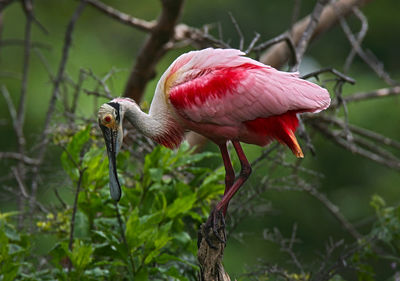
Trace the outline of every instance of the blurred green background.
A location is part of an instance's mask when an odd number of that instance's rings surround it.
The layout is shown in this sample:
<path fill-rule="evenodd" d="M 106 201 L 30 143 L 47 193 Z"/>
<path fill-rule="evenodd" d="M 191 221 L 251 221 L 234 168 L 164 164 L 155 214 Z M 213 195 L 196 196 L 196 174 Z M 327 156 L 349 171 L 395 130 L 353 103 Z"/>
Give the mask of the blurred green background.
<path fill-rule="evenodd" d="M 296 246 L 305 260 L 315 258 L 316 251 L 322 251 L 328 237 L 335 239 L 349 236 L 327 210 L 317 201 L 304 193 L 269 191 L 263 195 L 270 200 L 273 211 L 266 216 L 248 217 L 234 232 L 244 232 L 242 243 L 232 237 L 227 246 L 224 258 L 226 269 L 233 277 L 262 258 L 271 263 L 284 261 L 288 258 L 278 251 L 277 246 L 263 239 L 263 229 L 277 226 L 285 236 L 290 236 L 294 222 L 298 224 L 298 237 L 303 242 Z M 400 200 L 400 178 L 399 173 L 344 150 L 316 133 L 313 137 L 318 156 L 306 155 L 305 166 L 325 175 L 319 182 L 320 188 L 342 211 L 349 220 L 357 225 L 361 220 L 374 214 L 369 204 L 371 196 L 376 193 L 380 195 L 390 204 L 398 204 Z M 91 7 L 87 7 L 78 21 L 73 36 L 73 41 L 67 66 L 67 74 L 76 82 L 81 68 L 87 69 L 101 77 L 114 68 L 119 70 L 112 78 L 109 84 L 112 94 L 117 96 L 122 93 L 131 68 L 146 36 L 143 32 L 135 30 L 105 16 Z M 180 21 L 197 28 L 209 23 L 220 24 L 223 32 L 223 39 L 235 47 L 239 46 L 239 38 L 227 12 L 231 12 L 239 24 L 245 36 L 246 44 L 250 42 L 256 32 L 261 34 L 260 42 L 265 41 L 285 31 L 290 26 L 294 1 L 285 0 L 255 1 L 229 0 L 186 1 Z M 376 1 L 371 2 L 362 9 L 368 19 L 369 27 L 363 46 L 371 51 L 381 60 L 393 79 L 400 80 L 400 23 L 398 16 L 400 1 L 396 0 Z M 34 5 L 35 16 L 47 30 L 46 35 L 34 24 L 32 37 L 35 42 L 45 43 L 47 47 L 38 49 L 47 61 L 49 69 L 55 74 L 60 61 L 66 26 L 78 2 L 70 0 L 35 0 Z M 50 96 L 53 87 L 46 69 L 36 52 L 32 52 L 29 73 L 25 130 L 29 148 L 34 150 L 41 131 Z M 400 140 L 400 122 L 399 97 L 349 104 L 349 119 L 351 123 L 376 131 L 394 139 Z M 302 67 L 304 74 L 320 67 L 335 67 L 340 71 L 351 48 L 341 29 L 337 26 L 311 44 Z M 19 100 L 23 57 L 23 46 L 1 44 L 0 49 L 0 85 L 5 85 L 16 104 Z M 360 58 L 356 58 L 348 74 L 358 82 L 353 86 L 345 85 L 345 94 L 387 87 Z M 43 170 L 46 176 L 39 191 L 42 198 L 48 198 L 51 188 L 61 184 L 65 177 L 61 170 L 59 160 L 60 150 L 50 146 Z M 24 38 L 25 17 L 19 3 L 14 3 L 5 9 L 3 15 L 2 40 Z M 104 2 L 131 15 L 148 20 L 156 18 L 160 11 L 160 2 L 155 0 L 143 1 L 109 0 Z M 16 140 L 6 103 L 0 98 L 0 124 L 1 128 L 0 151 L 16 151 Z M 147 87 L 145 100 L 150 101 L 158 78 L 171 62 L 181 53 L 190 49 L 170 51 L 159 63 L 157 77 Z M 81 95 L 77 111 L 82 115 L 94 116 L 92 99 Z M 1 185 L 14 186 L 13 179 L 6 178 L 12 161 L 2 161 L 0 168 Z M 9 194 L 0 197 L 0 211 L 15 210 L 15 202 Z M 258 185 L 260 177 L 269 171 L 260 167 L 244 188 L 251 188 Z M 311 12 L 316 1 L 302 1 L 300 18 Z M 260 149 L 250 146 L 245 146 L 251 160 L 258 156 Z M 348 19 L 354 31 L 358 31 L 361 25 L 354 18 Z M 56 113 L 52 122 L 53 128 L 62 117 Z M 84 88 L 91 89 L 93 82 L 84 82 Z M 208 145 L 206 149 L 217 150 L 213 145 Z M 5 73 L 12 74 L 13 78 L 6 77 Z M 239 195 L 233 200 L 241 200 Z M 222 163 L 211 163 L 216 166 Z"/>

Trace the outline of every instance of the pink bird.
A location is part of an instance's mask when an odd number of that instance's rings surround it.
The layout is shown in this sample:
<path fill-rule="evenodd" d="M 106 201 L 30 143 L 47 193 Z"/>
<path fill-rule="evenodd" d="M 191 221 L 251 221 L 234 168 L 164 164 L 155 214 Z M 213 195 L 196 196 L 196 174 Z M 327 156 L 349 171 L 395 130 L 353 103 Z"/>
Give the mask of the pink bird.
<path fill-rule="evenodd" d="M 221 200 L 216 206 L 210 218 L 221 211 L 225 214 L 230 200 L 248 178 L 251 172 L 251 167 L 243 151 L 240 142 L 264 146 L 275 140 L 288 146 L 296 157 L 303 158 L 303 153 L 294 134 L 298 125 L 297 113 L 318 112 L 327 108 L 330 104 L 330 97 L 327 90 L 311 82 L 300 79 L 297 73 L 282 72 L 245 56 L 243 52 L 233 49 L 208 49 L 186 53 L 177 58 L 162 76 L 157 85 L 149 113 L 144 113 L 134 101 L 128 98 L 116 98 L 100 107 L 98 117 L 100 126 L 103 132 L 109 158 L 110 188 L 112 199 L 119 201 L 121 192 L 116 170 L 116 156 L 122 144 L 122 123 L 124 116 L 142 133 L 156 142 L 172 149 L 178 147 L 184 138 L 185 131 L 194 131 L 208 138 L 219 146 L 226 172 L 225 181 L 225 192 Z M 231 141 L 241 163 L 241 172 L 236 180 L 227 147 L 227 141 Z"/>

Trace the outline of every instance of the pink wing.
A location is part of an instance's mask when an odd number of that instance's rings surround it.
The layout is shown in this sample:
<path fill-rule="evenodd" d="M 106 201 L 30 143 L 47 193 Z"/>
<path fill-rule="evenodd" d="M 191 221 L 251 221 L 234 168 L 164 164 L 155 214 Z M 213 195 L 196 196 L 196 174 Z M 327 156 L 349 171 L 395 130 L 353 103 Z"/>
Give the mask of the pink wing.
<path fill-rule="evenodd" d="M 167 72 L 166 83 L 166 92 L 171 103 L 182 116 L 192 121 L 200 123 L 210 123 L 222 125 L 233 125 L 250 120 L 284 114 L 289 111 L 302 112 L 316 112 L 326 109 L 330 103 L 329 91 L 315 84 L 299 78 L 297 73 L 282 72 L 246 57 L 240 56 L 244 54 L 238 50 L 228 49 L 206 49 L 204 50 L 191 52 L 180 57 L 173 63 Z"/>

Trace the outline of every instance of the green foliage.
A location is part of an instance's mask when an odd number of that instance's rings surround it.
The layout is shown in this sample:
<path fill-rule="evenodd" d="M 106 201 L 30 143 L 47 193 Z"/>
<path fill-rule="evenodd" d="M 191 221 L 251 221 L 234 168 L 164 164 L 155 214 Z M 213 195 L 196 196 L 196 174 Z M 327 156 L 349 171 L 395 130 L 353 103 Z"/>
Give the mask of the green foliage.
<path fill-rule="evenodd" d="M 208 214 L 211 200 L 216 199 L 223 191 L 223 170 L 212 171 L 206 167 L 199 167 L 198 163 L 205 158 L 215 157 L 213 153 L 194 154 L 187 144 L 183 144 L 179 150 L 174 151 L 158 146 L 141 161 L 132 157 L 128 151 L 121 152 L 117 160 L 123 195 L 120 202 L 116 204 L 110 198 L 108 184 L 108 164 L 103 143 L 97 144 L 95 138 L 91 136 L 92 129 L 88 127 L 76 133 L 68 142 L 61 157 L 62 166 L 69 178 L 73 191 L 79 183 L 80 188 L 76 212 L 73 206 L 47 214 L 44 218 L 35 223 L 42 233 L 47 233 L 58 239 L 48 254 L 49 263 L 41 274 L 33 273 L 27 274 L 29 267 L 35 267 L 32 262 L 27 262 L 30 246 L 26 237 L 18 234 L 12 225 L 7 223 L 7 217 L 12 214 L 3 214 L 0 221 L 0 255 L 1 280 L 45 280 L 49 279 L 72 280 L 194 280 L 198 270 L 196 263 L 197 237 L 197 230 Z M 70 248 L 70 223 L 74 225 L 73 242 Z M 75 211 L 74 221 L 70 220 Z"/>
<path fill-rule="evenodd" d="M 0 280 L 5 281 L 10 281 L 15 280 L 16 276 L 19 275 L 21 266 L 23 265 L 23 261 L 27 254 L 29 254 L 30 247 L 29 240 L 26 235 L 19 234 L 13 225 L 9 223 L 9 218 L 17 213 L 13 212 L 11 213 L 0 213 Z"/>
<path fill-rule="evenodd" d="M 357 269 L 358 280 L 363 281 L 371 281 L 378 280 L 375 278 L 376 274 L 375 269 L 371 262 L 380 258 L 387 259 L 397 265 L 400 261 L 400 206 L 388 206 L 383 198 L 376 194 L 372 196 L 370 204 L 374 209 L 377 219 L 370 232 L 366 237 L 358 241 L 360 250 L 355 253 L 352 258 L 352 262 Z"/>

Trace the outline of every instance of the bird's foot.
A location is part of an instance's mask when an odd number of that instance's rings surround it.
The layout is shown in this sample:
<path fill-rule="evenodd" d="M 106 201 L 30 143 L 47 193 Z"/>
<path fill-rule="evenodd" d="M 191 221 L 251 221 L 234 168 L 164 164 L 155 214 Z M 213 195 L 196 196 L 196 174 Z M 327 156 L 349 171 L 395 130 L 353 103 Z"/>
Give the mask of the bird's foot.
<path fill-rule="evenodd" d="M 200 243 L 203 237 L 210 248 L 217 249 L 219 248 L 213 243 L 217 242 L 221 243 L 225 246 L 226 242 L 225 225 L 225 221 L 223 213 L 221 211 L 214 208 L 204 225 L 203 224 L 199 233 L 198 242 L 198 246 L 200 246 L 199 242 Z"/>

